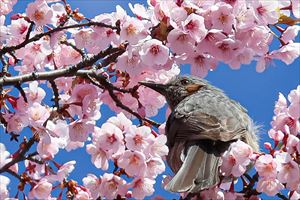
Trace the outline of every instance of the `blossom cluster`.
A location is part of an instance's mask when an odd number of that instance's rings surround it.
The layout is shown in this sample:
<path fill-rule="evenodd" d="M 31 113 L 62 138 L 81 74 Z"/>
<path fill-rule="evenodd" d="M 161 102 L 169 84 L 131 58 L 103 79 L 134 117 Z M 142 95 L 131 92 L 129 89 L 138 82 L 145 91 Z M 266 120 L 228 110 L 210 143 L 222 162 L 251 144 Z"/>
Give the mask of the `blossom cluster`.
<path fill-rule="evenodd" d="M 168 152 L 165 134 L 156 134 L 154 126 L 159 126 L 150 120 L 166 103 L 164 97 L 149 89 L 139 85 L 139 81 L 145 80 L 164 84 L 181 72 L 179 68 L 191 63 L 191 74 L 204 77 L 211 71 L 215 70 L 220 62 L 226 63 L 233 69 L 239 69 L 241 65 L 257 61 L 256 71 L 262 72 L 274 58 L 290 65 L 299 55 L 299 43 L 295 41 L 300 29 L 297 21 L 300 16 L 299 0 L 281 1 L 212 0 L 208 1 L 188 0 L 149 0 L 147 8 L 140 4 L 128 5 L 134 16 L 130 15 L 118 5 L 115 12 L 102 14 L 89 19 L 76 9 L 72 9 L 66 0 L 36 0 L 29 3 L 23 13 L 14 13 L 8 20 L 7 16 L 12 10 L 17 0 L 0 0 L 0 55 L 2 71 L 0 73 L 0 114 L 1 127 L 16 141 L 26 131 L 32 131 L 32 137 L 28 140 L 25 136 L 15 153 L 9 153 L 4 144 L 0 143 L 0 172 L 8 172 L 20 180 L 17 196 L 21 193 L 31 199 L 51 199 L 53 190 L 62 189 L 57 199 L 62 199 L 62 191 L 66 189 L 68 197 L 76 199 L 96 199 L 100 196 L 108 199 L 119 198 L 134 198 L 141 199 L 154 193 L 153 186 L 158 175 L 165 171 L 164 157 Z M 256 190 L 272 196 L 287 188 L 291 198 L 297 199 L 300 195 L 299 155 L 300 151 L 299 132 L 300 86 L 289 94 L 288 101 L 281 93 L 275 107 L 275 114 L 269 135 L 275 144 L 265 143 L 268 153 L 254 152 L 250 146 L 240 141 L 233 143 L 223 156 L 222 175 L 231 178 L 232 183 L 221 188 L 215 187 L 202 192 L 203 198 L 219 199 L 239 197 L 243 194 L 234 193 L 231 186 L 236 178 L 243 176 L 253 163 L 259 176 Z M 68 177 L 75 167 L 76 161 L 59 164 L 55 162 L 55 156 L 62 150 L 70 151 L 84 147 L 90 156 L 94 166 L 106 172 L 99 176 L 89 174 L 82 180 L 83 186 Z M 104 104 L 118 114 L 99 126 L 97 123 L 103 114 L 100 110 Z M 7 189 L 10 179 L 0 174 L 0 199 L 12 196 Z M 276 38 L 280 45 L 271 49 L 270 45 Z M 54 96 L 50 104 L 46 95 L 50 92 Z M 37 144 L 35 152 L 28 153 L 33 144 Z M 140 125 L 134 125 L 131 120 L 137 117 Z M 20 162 L 24 161 L 25 171 L 19 169 Z M 26 186 L 30 187 L 28 195 L 23 192 Z M 21 94 L 17 96 L 13 87 Z M 113 172 L 109 172 L 113 165 L 115 168 Z"/>
<path fill-rule="evenodd" d="M 109 199 L 117 198 L 117 195 L 129 197 L 133 197 L 137 199 L 142 199 L 146 196 L 151 195 L 154 191 L 153 186 L 155 183 L 155 177 L 165 171 L 165 165 L 162 158 L 167 155 L 168 149 L 166 145 L 166 136 L 153 134 L 150 127 L 132 125 L 132 123 L 122 112 L 115 117 L 111 117 L 107 122 L 103 124 L 101 128 L 96 128 L 93 134 L 92 144 L 88 144 L 86 147 L 88 153 L 91 154 L 91 159 L 95 166 L 104 170 L 107 170 L 109 166 L 109 160 L 113 160 L 115 167 L 121 168 L 118 170 L 116 168 L 113 174 L 106 173 L 101 177 L 99 178 L 94 175 L 90 175 L 83 179 L 84 184 L 91 194 L 92 198 L 95 199 L 100 196 Z M 120 175 L 124 175 L 132 179 L 128 184 Z"/>

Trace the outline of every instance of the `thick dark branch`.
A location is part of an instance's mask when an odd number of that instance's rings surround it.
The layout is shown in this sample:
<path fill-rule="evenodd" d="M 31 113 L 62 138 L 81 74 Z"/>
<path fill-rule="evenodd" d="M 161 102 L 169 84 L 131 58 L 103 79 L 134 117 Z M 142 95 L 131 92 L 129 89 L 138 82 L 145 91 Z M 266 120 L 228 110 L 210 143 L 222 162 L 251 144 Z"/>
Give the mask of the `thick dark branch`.
<path fill-rule="evenodd" d="M 22 179 L 20 175 L 9 169 L 6 171 L 6 172 L 15 177 L 20 181 L 22 181 Z"/>
<path fill-rule="evenodd" d="M 9 66 L 8 62 L 2 57 L 0 58 L 2 65 L 2 74 L 3 76 L 7 74 L 8 70 L 8 66 Z"/>
<path fill-rule="evenodd" d="M 19 162 L 24 160 L 25 156 L 25 155 L 29 150 L 34 143 L 35 143 L 36 139 L 36 135 L 33 135 L 30 139 L 29 141 L 25 141 L 23 144 L 21 151 L 17 153 L 16 157 L 15 157 L 9 162 L 3 166 L 0 170 L 0 174 L 4 172 L 6 172 L 8 171 L 10 167 Z"/>
<path fill-rule="evenodd" d="M 21 43 L 17 45 L 13 46 L 8 46 L 1 49 L 3 50 L 0 50 L 0 56 L 4 55 L 6 53 L 11 52 L 15 50 L 19 49 L 26 46 L 28 44 L 32 42 L 37 41 L 43 37 L 60 31 L 74 28 L 78 28 L 88 26 L 97 26 L 109 28 L 113 29 L 117 29 L 117 27 L 112 26 L 99 22 L 95 22 L 91 21 L 89 22 L 80 24 L 76 24 L 62 27 L 58 27 L 43 33 L 38 34 L 29 39 L 25 40 Z"/>
<path fill-rule="evenodd" d="M 105 51 L 101 52 L 98 54 L 86 59 L 75 65 L 67 68 L 44 72 L 35 72 L 28 74 L 21 75 L 13 77 L 6 77 L 0 78 L 0 86 L 5 86 L 14 85 L 18 83 L 20 84 L 26 82 L 37 80 L 49 80 L 47 81 L 53 80 L 60 77 L 68 77 L 76 75 L 77 71 L 87 66 L 91 66 L 92 65 L 100 59 L 107 57 L 107 58 L 102 61 L 102 65 L 104 66 L 110 63 L 119 56 L 125 51 L 124 49 L 116 48 L 109 48 Z M 107 56 L 107 55 L 112 54 L 111 56 Z"/>
<path fill-rule="evenodd" d="M 56 84 L 54 80 L 50 80 L 49 82 L 50 82 L 53 92 L 54 96 L 52 100 L 54 101 L 54 105 L 58 110 L 59 108 L 59 99 L 60 101 L 58 89 Z"/>
<path fill-rule="evenodd" d="M 275 195 L 281 199 L 285 200 L 289 200 L 289 198 L 288 198 L 282 194 L 280 193 L 278 193 Z"/>
<path fill-rule="evenodd" d="M 26 34 L 25 41 L 28 40 L 29 40 L 30 34 L 33 28 L 34 24 L 35 23 L 31 22 Z"/>
<path fill-rule="evenodd" d="M 19 91 L 25 102 L 28 102 L 27 99 L 25 92 L 19 83 L 18 82 L 15 86 L 15 89 L 16 87 Z"/>

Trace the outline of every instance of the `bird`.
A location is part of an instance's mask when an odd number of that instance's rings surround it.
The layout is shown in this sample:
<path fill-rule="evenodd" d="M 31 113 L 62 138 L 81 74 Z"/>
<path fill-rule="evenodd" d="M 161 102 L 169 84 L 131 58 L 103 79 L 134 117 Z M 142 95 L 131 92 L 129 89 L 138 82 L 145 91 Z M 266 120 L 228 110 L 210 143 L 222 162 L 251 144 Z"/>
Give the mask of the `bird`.
<path fill-rule="evenodd" d="M 203 190 L 218 184 L 220 181 L 220 175 L 219 168 L 221 164 L 221 156 L 229 147 L 231 143 L 240 140 L 251 146 L 254 151 L 258 152 L 259 150 L 257 131 L 256 125 L 247 113 L 247 110 L 237 102 L 231 99 L 220 89 L 212 85 L 204 79 L 190 75 L 177 75 L 165 84 L 157 83 L 150 81 L 141 81 L 140 85 L 150 88 L 164 96 L 172 112 L 167 119 L 166 126 L 167 145 L 169 149 L 169 152 L 166 159 L 169 166 L 175 175 L 170 182 L 164 186 L 167 191 L 192 194 L 196 194 Z"/>

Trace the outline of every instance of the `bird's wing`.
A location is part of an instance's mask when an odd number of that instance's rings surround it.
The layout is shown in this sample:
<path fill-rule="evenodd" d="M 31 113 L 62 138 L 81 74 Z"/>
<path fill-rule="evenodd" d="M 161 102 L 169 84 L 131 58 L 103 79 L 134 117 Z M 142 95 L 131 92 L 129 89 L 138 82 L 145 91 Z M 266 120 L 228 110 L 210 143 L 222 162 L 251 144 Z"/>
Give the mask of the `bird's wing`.
<path fill-rule="evenodd" d="M 181 101 L 168 119 L 167 130 L 168 144 L 172 146 L 175 141 L 189 140 L 187 141 L 196 140 L 201 140 L 206 139 L 216 141 L 222 141 L 224 142 L 239 139 L 247 130 L 248 116 L 245 109 L 237 103 L 222 94 L 214 94 L 207 92 L 200 92 L 202 93 L 197 93 Z"/>

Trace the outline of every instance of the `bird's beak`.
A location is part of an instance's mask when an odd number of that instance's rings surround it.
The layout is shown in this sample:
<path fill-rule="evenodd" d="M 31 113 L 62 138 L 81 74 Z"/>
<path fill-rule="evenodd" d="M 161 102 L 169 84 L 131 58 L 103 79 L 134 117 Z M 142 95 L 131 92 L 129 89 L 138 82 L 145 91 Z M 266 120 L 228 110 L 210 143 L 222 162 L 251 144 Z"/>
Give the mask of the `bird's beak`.
<path fill-rule="evenodd" d="M 144 86 L 148 87 L 163 95 L 164 95 L 166 90 L 167 86 L 163 84 L 151 82 L 144 81 L 140 81 L 139 83 Z"/>

